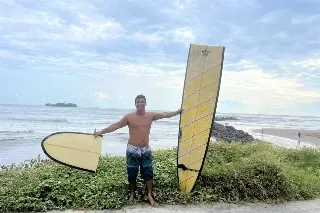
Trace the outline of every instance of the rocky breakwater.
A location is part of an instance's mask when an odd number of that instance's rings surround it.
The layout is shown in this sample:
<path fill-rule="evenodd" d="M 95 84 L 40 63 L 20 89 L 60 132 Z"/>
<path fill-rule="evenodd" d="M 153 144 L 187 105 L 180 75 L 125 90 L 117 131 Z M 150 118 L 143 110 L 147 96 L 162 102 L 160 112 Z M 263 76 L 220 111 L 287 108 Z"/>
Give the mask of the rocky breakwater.
<path fill-rule="evenodd" d="M 246 132 L 245 132 L 242 130 L 238 130 L 231 126 L 225 126 L 221 124 L 215 122 L 213 127 L 212 134 L 216 139 L 217 140 L 222 140 L 228 142 L 243 142 L 241 143 L 251 142 L 255 140 L 251 135 Z"/>

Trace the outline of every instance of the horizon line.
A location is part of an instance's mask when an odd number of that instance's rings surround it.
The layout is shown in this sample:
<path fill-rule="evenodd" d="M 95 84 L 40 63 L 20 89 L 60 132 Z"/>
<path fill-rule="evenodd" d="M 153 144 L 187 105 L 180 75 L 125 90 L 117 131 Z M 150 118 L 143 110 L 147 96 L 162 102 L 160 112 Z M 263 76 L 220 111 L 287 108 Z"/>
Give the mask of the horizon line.
<path fill-rule="evenodd" d="M 256 113 L 250 113 L 232 112 L 216 112 L 216 114 L 231 114 L 250 115 L 257 115 L 274 116 L 293 117 L 313 117 L 320 118 L 320 116 L 314 115 L 299 115 L 281 114 L 274 114 Z M 130 110 L 135 110 L 135 108 L 130 108 L 112 107 L 108 107 L 90 106 L 78 106 L 77 104 L 77 107 L 65 107 L 68 108 L 94 108 L 110 110 L 111 109 Z M 44 105 L 46 104 L 41 105 L 39 104 L 10 104 L 0 103 L 0 107 L 2 105 L 11 105 L 20 106 L 34 106 L 49 107 Z M 149 111 L 168 111 L 170 110 L 159 109 L 156 109 L 152 110 Z M 59 108 L 64 108 L 62 107 L 56 107 Z"/>

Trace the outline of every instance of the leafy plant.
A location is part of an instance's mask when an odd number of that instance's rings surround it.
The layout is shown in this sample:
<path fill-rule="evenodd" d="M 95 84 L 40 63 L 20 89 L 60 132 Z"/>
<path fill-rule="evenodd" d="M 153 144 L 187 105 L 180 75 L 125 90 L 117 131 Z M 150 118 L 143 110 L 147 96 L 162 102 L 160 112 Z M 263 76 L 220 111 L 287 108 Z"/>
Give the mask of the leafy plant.
<path fill-rule="evenodd" d="M 266 143 L 259 142 L 245 143 L 226 143 L 222 142 L 210 145 L 202 173 L 196 184 L 193 192 L 186 194 L 179 191 L 178 182 L 176 174 L 176 149 L 154 151 L 154 197 L 159 204 L 211 203 L 218 202 L 253 202 L 257 201 L 278 202 L 296 199 L 311 199 L 320 197 L 320 151 L 315 149 L 298 149 L 300 150 L 278 148 Z M 43 211 L 58 209 L 91 209 L 95 210 L 106 209 L 118 209 L 129 204 L 128 199 L 129 194 L 124 157 L 101 156 L 97 173 L 93 174 L 67 167 L 48 160 L 33 159 L 20 165 L 3 166 L 0 175 L 0 212 L 18 212 Z M 136 202 L 147 202 L 146 187 L 139 176 L 137 186 L 137 195 Z"/>

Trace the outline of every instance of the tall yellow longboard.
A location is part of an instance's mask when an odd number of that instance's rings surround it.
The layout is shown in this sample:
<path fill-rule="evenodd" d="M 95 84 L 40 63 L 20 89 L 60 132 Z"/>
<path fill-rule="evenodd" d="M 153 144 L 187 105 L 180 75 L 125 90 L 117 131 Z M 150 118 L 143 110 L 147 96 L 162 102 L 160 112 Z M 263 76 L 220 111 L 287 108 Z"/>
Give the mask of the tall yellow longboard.
<path fill-rule="evenodd" d="M 213 46 L 190 44 L 182 98 L 182 107 L 184 111 L 180 116 L 177 161 L 177 172 L 180 190 L 183 192 L 189 192 L 193 190 L 196 181 L 201 173 L 212 131 L 215 116 L 219 93 L 222 73 L 225 47 L 221 46 Z"/>
<path fill-rule="evenodd" d="M 99 162 L 99 158 L 101 154 L 102 142 L 102 136 L 95 137 L 93 134 L 78 132 L 57 132 L 47 136 L 43 139 L 41 145 L 42 149 L 47 156 L 54 161 L 67 166 L 78 169 L 90 172 L 96 172 L 97 167 Z"/>

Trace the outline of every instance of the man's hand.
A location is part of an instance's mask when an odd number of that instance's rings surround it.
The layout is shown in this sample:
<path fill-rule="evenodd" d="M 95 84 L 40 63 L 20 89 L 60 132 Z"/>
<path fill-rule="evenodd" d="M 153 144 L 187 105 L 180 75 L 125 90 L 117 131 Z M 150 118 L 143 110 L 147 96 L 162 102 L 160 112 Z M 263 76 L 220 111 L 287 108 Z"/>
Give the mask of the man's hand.
<path fill-rule="evenodd" d="M 177 112 L 179 114 L 181 114 L 183 111 L 182 107 L 181 109 L 178 109 Z"/>
<path fill-rule="evenodd" d="M 101 131 L 96 132 L 95 130 L 94 134 L 95 138 L 101 135 L 102 135 Z"/>
<path fill-rule="evenodd" d="M 170 118 L 177 115 L 182 113 L 183 111 L 183 109 L 178 109 L 177 111 L 169 112 L 157 113 L 153 113 L 153 120 L 157 120 L 165 118 Z"/>

